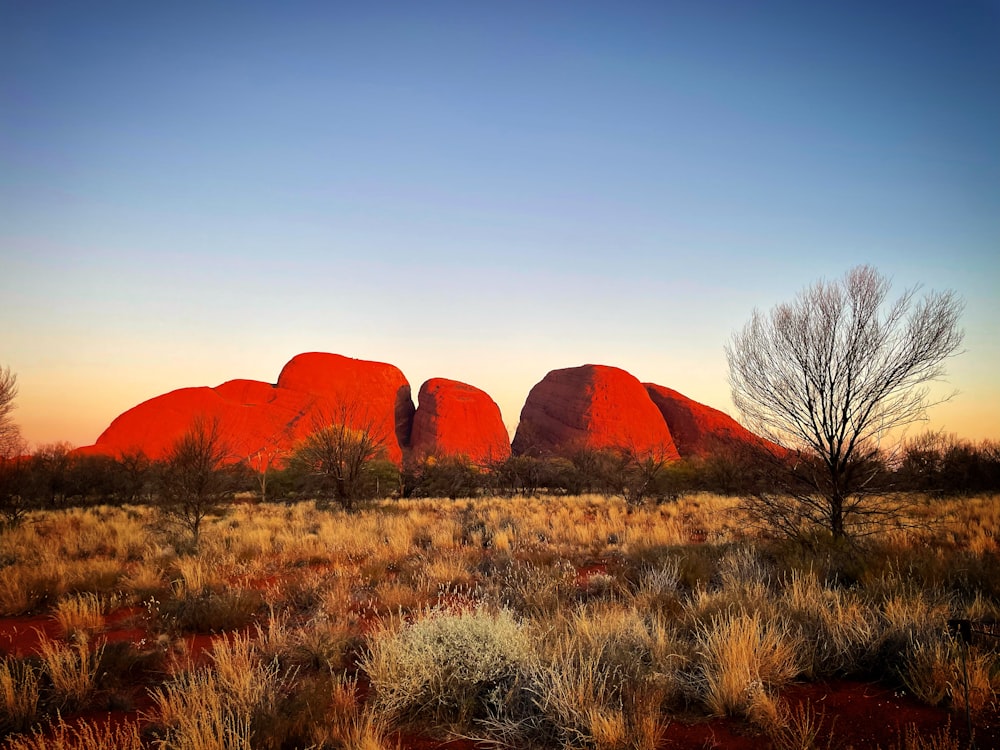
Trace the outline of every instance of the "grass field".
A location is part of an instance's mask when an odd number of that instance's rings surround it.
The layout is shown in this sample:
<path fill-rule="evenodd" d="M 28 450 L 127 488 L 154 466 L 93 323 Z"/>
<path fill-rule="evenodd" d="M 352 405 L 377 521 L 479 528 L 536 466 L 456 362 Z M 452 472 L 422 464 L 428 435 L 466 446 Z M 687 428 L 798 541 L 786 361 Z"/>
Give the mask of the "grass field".
<path fill-rule="evenodd" d="M 630 509 L 620 501 L 596 496 L 379 502 L 349 514 L 299 505 L 238 505 L 208 523 L 197 548 L 161 529 L 153 509 L 104 507 L 32 514 L 26 524 L 0 533 L 0 731 L 9 748 L 426 748 L 438 743 L 524 748 L 811 747 L 967 748 L 970 722 L 979 748 L 997 746 L 1000 640 L 978 632 L 970 645 L 950 633 L 949 620 L 970 619 L 978 631 L 1000 617 L 1000 496 L 919 502 L 916 517 L 857 548 L 817 540 L 811 548 L 754 537 L 732 498 L 695 494 L 664 505 Z"/>

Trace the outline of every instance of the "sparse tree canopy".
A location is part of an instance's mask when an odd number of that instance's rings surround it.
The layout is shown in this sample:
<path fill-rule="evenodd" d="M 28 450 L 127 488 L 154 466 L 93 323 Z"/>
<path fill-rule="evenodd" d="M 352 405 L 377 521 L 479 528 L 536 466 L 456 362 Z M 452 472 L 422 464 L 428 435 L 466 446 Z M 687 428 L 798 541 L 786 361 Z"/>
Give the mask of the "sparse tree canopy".
<path fill-rule="evenodd" d="M 355 501 L 361 497 L 365 484 L 366 474 L 373 460 L 380 457 L 385 451 L 385 435 L 378 429 L 378 422 L 362 408 L 352 404 L 343 404 L 335 409 L 320 413 L 315 422 L 313 431 L 296 450 L 293 462 L 320 480 L 320 491 L 331 497 L 347 510 L 352 510 Z"/>
<path fill-rule="evenodd" d="M 194 420 L 190 429 L 176 441 L 163 466 L 160 485 L 160 508 L 166 517 L 191 533 L 193 542 L 197 546 L 202 522 L 209 515 L 219 511 L 224 501 L 231 495 L 232 484 L 224 466 L 231 455 L 218 420 L 209 420 L 199 417 Z"/>
<path fill-rule="evenodd" d="M 928 384 L 944 375 L 944 361 L 957 352 L 963 337 L 958 321 L 964 305 L 951 290 L 917 297 L 917 289 L 906 290 L 895 302 L 889 302 L 890 282 L 871 267 L 860 265 L 835 282 L 820 281 L 800 293 L 792 302 L 776 306 L 767 315 L 755 310 L 746 326 L 734 335 L 726 349 L 733 399 L 748 427 L 801 455 L 797 480 L 808 490 L 796 492 L 788 505 L 773 496 L 756 505 L 770 521 L 790 532 L 809 522 L 822 525 L 836 537 L 844 536 L 849 526 L 874 521 L 880 511 L 865 500 L 879 445 L 888 432 L 925 418 L 927 407 L 948 397 L 932 401 Z"/>

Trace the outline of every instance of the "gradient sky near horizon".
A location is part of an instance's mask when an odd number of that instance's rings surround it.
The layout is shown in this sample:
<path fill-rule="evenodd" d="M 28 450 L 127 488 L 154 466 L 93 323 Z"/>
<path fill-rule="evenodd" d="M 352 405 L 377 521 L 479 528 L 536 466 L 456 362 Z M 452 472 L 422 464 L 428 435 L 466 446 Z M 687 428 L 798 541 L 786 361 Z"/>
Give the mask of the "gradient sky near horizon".
<path fill-rule="evenodd" d="M 20 392 L 15 418 L 29 442 L 91 444 L 118 413 L 162 392 L 241 377 L 274 382 L 283 364 L 300 351 L 326 351 L 397 364 L 416 391 L 425 379 L 441 375 L 470 383 L 492 394 L 512 432 L 529 389 L 551 369 L 589 363 L 612 364 L 733 414 L 723 346 L 756 307 L 766 311 L 820 278 L 834 279 L 861 262 L 872 264 L 903 288 L 954 289 L 965 299 L 965 346 L 934 394 L 960 393 L 931 411 L 928 426 L 975 439 L 1000 437 L 1000 2 L 622 2 L 221 3 L 45 2 L 0 0 L 0 363 L 17 372 Z"/>

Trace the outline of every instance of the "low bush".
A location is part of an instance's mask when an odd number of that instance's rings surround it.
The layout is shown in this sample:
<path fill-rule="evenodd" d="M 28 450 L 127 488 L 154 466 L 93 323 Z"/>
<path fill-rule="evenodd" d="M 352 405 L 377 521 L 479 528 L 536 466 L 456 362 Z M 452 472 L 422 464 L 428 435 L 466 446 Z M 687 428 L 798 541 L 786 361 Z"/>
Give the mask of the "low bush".
<path fill-rule="evenodd" d="M 156 612 L 166 629 L 186 632 L 214 633 L 242 628 L 252 623 L 261 609 L 263 602 L 262 596 L 259 591 L 235 588 L 216 593 L 207 590 L 198 595 L 166 600 L 156 604 Z"/>
<path fill-rule="evenodd" d="M 475 720 L 484 718 L 507 684 L 522 672 L 532 653 L 531 639 L 510 612 L 502 609 L 492 613 L 482 608 L 458 613 L 431 610 L 415 622 L 382 631 L 372 639 L 369 652 L 362 658 L 361 667 L 369 676 L 376 706 L 381 713 L 397 723 L 420 721 L 428 724 L 468 729 Z"/>

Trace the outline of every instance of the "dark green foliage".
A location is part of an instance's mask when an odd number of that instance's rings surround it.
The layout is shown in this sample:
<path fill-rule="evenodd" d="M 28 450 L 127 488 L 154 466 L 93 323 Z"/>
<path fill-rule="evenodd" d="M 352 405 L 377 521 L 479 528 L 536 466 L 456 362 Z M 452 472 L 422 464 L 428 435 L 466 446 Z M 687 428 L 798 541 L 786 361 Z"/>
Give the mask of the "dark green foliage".
<path fill-rule="evenodd" d="M 17 526 L 22 521 L 29 507 L 30 458 L 18 456 L 0 457 L 0 528 Z"/>
<path fill-rule="evenodd" d="M 482 470 L 463 456 L 450 456 L 445 458 L 429 457 L 411 470 L 412 496 L 419 497 L 446 497 L 451 499 L 476 497 L 487 484 Z"/>
<path fill-rule="evenodd" d="M 1000 491 L 1000 443 L 988 440 L 976 443 L 940 433 L 926 433 L 904 444 L 894 478 L 896 487 L 901 490 L 920 491 L 948 496 L 973 494 Z"/>

